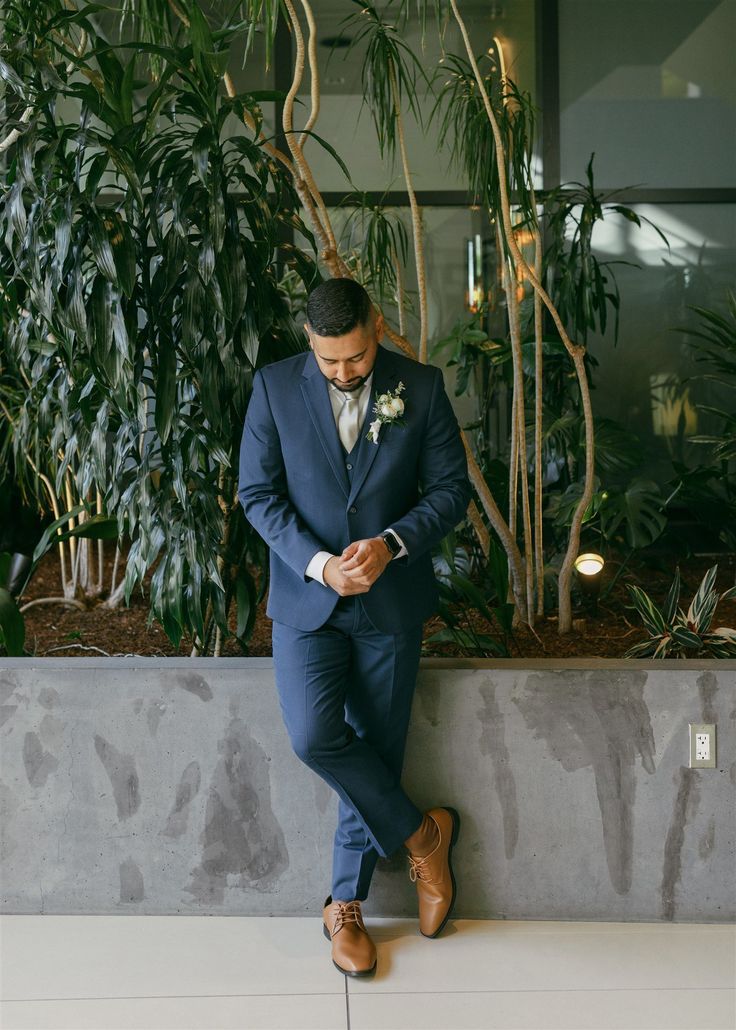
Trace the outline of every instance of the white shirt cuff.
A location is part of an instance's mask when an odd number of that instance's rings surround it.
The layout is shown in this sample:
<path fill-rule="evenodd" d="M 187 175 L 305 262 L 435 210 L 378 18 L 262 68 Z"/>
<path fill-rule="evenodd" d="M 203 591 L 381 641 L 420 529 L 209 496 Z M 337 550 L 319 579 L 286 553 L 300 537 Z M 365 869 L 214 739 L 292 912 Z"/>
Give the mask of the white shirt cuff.
<path fill-rule="evenodd" d="M 400 544 L 401 550 L 392 558 L 394 559 L 400 558 L 408 554 L 407 549 L 398 533 L 392 528 L 388 528 L 385 532 L 390 532 L 391 534 L 396 540 Z"/>
<path fill-rule="evenodd" d="M 324 551 L 318 551 L 309 562 L 305 572 L 305 576 L 315 579 L 323 585 L 327 585 L 324 580 L 323 574 L 324 568 L 328 560 L 333 556 L 330 552 Z"/>

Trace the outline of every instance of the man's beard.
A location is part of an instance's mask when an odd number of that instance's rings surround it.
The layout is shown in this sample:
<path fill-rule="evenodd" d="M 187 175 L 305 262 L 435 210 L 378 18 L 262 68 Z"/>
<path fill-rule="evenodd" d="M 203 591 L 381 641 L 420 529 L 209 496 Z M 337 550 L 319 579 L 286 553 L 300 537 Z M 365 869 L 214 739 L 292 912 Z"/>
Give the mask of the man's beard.
<path fill-rule="evenodd" d="M 350 392 L 354 392 L 362 388 L 373 371 L 373 366 L 366 375 L 358 378 L 356 382 L 348 386 L 342 386 L 334 379 L 328 379 L 329 382 L 338 389 L 345 393 Z"/>

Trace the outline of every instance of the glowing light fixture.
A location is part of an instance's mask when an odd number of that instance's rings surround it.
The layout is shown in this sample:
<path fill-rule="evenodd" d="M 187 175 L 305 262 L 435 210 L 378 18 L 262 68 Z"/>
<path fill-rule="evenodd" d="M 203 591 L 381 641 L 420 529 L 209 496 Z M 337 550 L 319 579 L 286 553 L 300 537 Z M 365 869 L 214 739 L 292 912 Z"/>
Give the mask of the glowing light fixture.
<path fill-rule="evenodd" d="M 575 559 L 574 564 L 575 569 L 584 576 L 593 576 L 600 573 L 605 563 L 603 557 L 597 553 L 590 552 L 581 554 Z"/>

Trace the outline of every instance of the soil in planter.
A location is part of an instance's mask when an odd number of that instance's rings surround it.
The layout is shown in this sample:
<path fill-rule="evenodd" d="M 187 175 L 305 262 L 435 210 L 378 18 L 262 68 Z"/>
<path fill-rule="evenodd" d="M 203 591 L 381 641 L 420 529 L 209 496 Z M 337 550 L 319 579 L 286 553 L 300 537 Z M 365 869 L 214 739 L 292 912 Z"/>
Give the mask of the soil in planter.
<path fill-rule="evenodd" d="M 106 542 L 103 580 L 106 590 L 98 597 L 86 600 L 84 611 L 57 603 L 33 606 L 24 613 L 26 624 L 26 649 L 31 655 L 93 657 L 101 655 L 190 656 L 192 640 L 186 637 L 176 649 L 157 621 L 147 628 L 150 579 L 156 567 L 148 571 L 142 588 L 135 589 L 128 608 L 123 602 L 114 610 L 103 606 L 111 582 L 114 548 Z M 533 632 L 526 627 L 517 628 L 508 643 L 509 658 L 621 657 L 630 646 L 647 638 L 638 616 L 631 608 L 626 583 L 640 584 L 659 605 L 663 603 L 674 574 L 675 562 L 664 556 L 655 565 L 632 561 L 596 614 L 577 606 L 574 610 L 574 633 L 560 637 L 555 616 L 537 620 Z M 718 561 L 717 587 L 721 593 L 734 583 L 736 572 L 733 555 L 688 558 L 679 563 L 682 582 L 681 605 L 688 606 L 706 570 Z M 21 602 L 62 595 L 58 555 L 54 550 L 43 558 Z M 260 606 L 247 654 L 251 656 L 271 655 L 271 622 L 265 615 L 265 602 Z M 466 656 L 468 652 L 454 644 L 427 643 L 429 637 L 445 624 L 436 616 L 424 625 L 424 654 L 447 657 Z M 719 603 L 713 625 L 736 627 L 736 602 Z M 475 612 L 468 616 L 475 632 L 497 635 L 497 627 L 490 626 Z M 243 651 L 234 638 L 227 639 L 221 653 L 226 656 L 243 656 Z M 613 578 L 616 566 L 611 562 L 606 573 Z M 235 629 L 234 605 L 230 625 Z M 118 573 L 125 568 L 121 559 Z"/>

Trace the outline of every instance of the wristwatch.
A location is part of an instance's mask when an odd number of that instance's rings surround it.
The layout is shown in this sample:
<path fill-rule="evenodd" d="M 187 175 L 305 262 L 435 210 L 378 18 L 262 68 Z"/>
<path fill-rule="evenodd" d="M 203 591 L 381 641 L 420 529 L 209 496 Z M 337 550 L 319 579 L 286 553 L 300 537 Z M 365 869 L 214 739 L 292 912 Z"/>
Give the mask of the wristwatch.
<path fill-rule="evenodd" d="M 393 533 L 386 531 L 380 535 L 387 547 L 393 559 L 398 555 L 401 550 L 401 546 Z"/>

